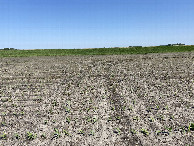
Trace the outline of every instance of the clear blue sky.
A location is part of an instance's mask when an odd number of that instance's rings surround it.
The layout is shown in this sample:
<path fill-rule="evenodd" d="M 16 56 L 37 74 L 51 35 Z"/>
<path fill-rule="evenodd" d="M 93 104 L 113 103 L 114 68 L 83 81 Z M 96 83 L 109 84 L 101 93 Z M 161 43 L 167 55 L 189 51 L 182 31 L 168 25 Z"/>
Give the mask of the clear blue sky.
<path fill-rule="evenodd" d="M 20 49 L 39 49 L 76 48 L 105 47 L 121 47 L 135 45 L 140 45 L 144 46 L 165 44 L 172 43 L 179 43 L 194 44 L 194 0 L 0 0 L 0 48 L 8 47 L 12 47 Z"/>

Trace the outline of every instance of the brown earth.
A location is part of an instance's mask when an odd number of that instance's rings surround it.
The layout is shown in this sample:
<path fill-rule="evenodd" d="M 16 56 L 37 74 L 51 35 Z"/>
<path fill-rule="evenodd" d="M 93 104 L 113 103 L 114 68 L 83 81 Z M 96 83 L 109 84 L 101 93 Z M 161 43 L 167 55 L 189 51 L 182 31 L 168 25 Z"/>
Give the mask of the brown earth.
<path fill-rule="evenodd" d="M 88 56 L 22 57 L 24 58 L 0 58 L 0 145 L 10 146 L 13 145 L 43 145 L 64 146 L 73 145 L 77 146 L 86 145 L 103 146 L 108 145 L 112 146 L 145 145 L 192 145 L 194 137 L 193 129 L 188 127 L 194 122 L 194 101 L 193 97 L 194 91 L 194 51 L 187 53 L 178 53 L 158 54 L 136 55 Z"/>

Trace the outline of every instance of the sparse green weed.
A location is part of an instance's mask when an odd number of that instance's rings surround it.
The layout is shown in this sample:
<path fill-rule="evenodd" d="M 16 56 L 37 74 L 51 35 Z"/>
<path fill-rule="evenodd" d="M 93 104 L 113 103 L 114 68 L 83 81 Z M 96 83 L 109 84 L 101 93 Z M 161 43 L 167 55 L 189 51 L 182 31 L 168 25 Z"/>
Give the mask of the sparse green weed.
<path fill-rule="evenodd" d="M 93 118 L 89 117 L 88 117 L 87 121 L 92 123 L 93 125 L 97 120 L 94 116 Z"/>
<path fill-rule="evenodd" d="M 78 131 L 78 134 L 80 134 L 84 135 L 84 131 L 82 129 Z"/>
<path fill-rule="evenodd" d="M 190 123 L 188 129 L 189 133 L 191 131 L 194 131 L 194 123 Z"/>
<path fill-rule="evenodd" d="M 70 109 L 67 107 L 63 107 L 65 108 L 65 112 L 70 113 Z"/>
<path fill-rule="evenodd" d="M 112 121 L 112 117 L 108 117 L 108 121 L 107 119 L 108 123 L 110 121 Z"/>
<path fill-rule="evenodd" d="M 134 100 L 132 102 L 134 106 L 136 104 L 136 100 Z"/>
<path fill-rule="evenodd" d="M 2 121 L 0 125 L 5 126 L 7 125 L 5 121 Z"/>
<path fill-rule="evenodd" d="M 150 117 L 149 120 L 150 122 L 154 122 L 155 119 L 152 117 Z"/>
<path fill-rule="evenodd" d="M 32 140 L 36 138 L 37 135 L 30 132 L 27 132 L 27 136 L 25 137 L 29 140 Z"/>
<path fill-rule="evenodd" d="M 112 108 L 110 109 L 114 111 L 115 109 L 115 107 L 110 107 Z"/>
<path fill-rule="evenodd" d="M 156 132 L 157 136 L 158 135 L 162 132 L 159 130 L 157 131 Z"/>
<path fill-rule="evenodd" d="M 120 116 L 116 116 L 116 120 L 120 120 L 122 118 Z"/>
<path fill-rule="evenodd" d="M 40 136 L 42 139 L 46 139 L 46 134 L 41 134 L 41 136 Z"/>
<path fill-rule="evenodd" d="M 70 135 L 68 131 L 67 130 L 63 130 L 63 133 L 68 136 Z"/>
<path fill-rule="evenodd" d="M 146 136 L 150 135 L 149 134 L 149 132 L 145 129 L 141 129 L 140 132 L 142 133 Z"/>
<path fill-rule="evenodd" d="M 53 106 L 57 106 L 57 104 L 58 106 L 57 101 L 53 101 L 52 104 Z"/>
<path fill-rule="evenodd" d="M 172 132 L 172 127 L 167 128 L 165 129 L 168 130 L 170 132 Z"/>
<path fill-rule="evenodd" d="M 71 120 L 70 119 L 69 117 L 66 117 L 66 122 L 69 124 Z"/>
<path fill-rule="evenodd" d="M 1 113 L 3 117 L 4 116 L 6 115 L 6 112 L 3 112 Z"/>
<path fill-rule="evenodd" d="M 133 109 L 132 105 L 131 107 L 130 105 L 128 108 L 129 111 L 132 111 Z"/>
<path fill-rule="evenodd" d="M 159 110 L 160 109 L 159 105 L 156 105 L 156 109 Z"/>
<path fill-rule="evenodd" d="M 89 132 L 89 135 L 94 136 L 95 134 L 94 130 L 91 130 L 90 134 Z"/>
<path fill-rule="evenodd" d="M 140 117 L 136 116 L 132 118 L 134 119 L 132 120 L 137 120 L 138 122 L 139 118 Z"/>
<path fill-rule="evenodd" d="M 60 137 L 60 133 L 58 129 L 54 128 L 54 131 L 53 138 L 59 138 Z"/>
<path fill-rule="evenodd" d="M 4 134 L 0 135 L 0 139 L 7 140 L 7 134 L 6 133 L 2 133 Z"/>
<path fill-rule="evenodd" d="M 129 131 L 133 134 L 136 134 L 138 132 L 134 129 L 132 129 Z"/>
<path fill-rule="evenodd" d="M 170 115 L 170 120 L 173 120 L 174 118 L 174 116 L 172 115 Z"/>
<path fill-rule="evenodd" d="M 20 139 L 20 137 L 18 133 L 15 133 L 14 135 L 16 139 Z"/>
<path fill-rule="evenodd" d="M 117 134 L 120 134 L 121 132 L 122 131 L 118 128 L 115 128 L 113 132 Z"/>

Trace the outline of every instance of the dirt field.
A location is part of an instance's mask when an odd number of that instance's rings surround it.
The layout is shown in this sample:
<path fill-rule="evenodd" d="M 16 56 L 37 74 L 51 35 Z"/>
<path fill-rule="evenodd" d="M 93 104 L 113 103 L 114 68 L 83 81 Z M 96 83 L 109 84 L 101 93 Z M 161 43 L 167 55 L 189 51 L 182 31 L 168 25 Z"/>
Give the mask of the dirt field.
<path fill-rule="evenodd" d="M 194 142 L 194 133 L 192 123 L 194 123 L 194 52 L 188 53 L 151 54 L 143 55 L 126 55 L 104 56 L 78 56 L 44 57 L 8 58 L 0 58 L 0 145 L 10 146 L 15 145 L 32 145 L 47 146 L 51 145 L 56 146 L 68 146 L 72 145 L 79 146 L 85 145 L 96 146 L 108 146 L 160 145 L 192 145 Z"/>

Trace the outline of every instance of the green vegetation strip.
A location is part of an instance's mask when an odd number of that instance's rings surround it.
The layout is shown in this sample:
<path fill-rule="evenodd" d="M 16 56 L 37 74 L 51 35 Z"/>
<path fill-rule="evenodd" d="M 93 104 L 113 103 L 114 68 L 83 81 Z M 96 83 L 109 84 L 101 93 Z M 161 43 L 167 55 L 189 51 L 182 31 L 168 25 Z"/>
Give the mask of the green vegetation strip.
<path fill-rule="evenodd" d="M 39 56 L 57 56 L 76 55 L 111 55 L 138 54 L 157 53 L 179 52 L 189 52 L 194 51 L 194 45 L 192 46 L 165 46 L 147 47 L 141 47 L 123 48 L 104 48 L 86 49 L 45 49 L 27 50 L 0 50 L 0 57 L 20 57 Z"/>

